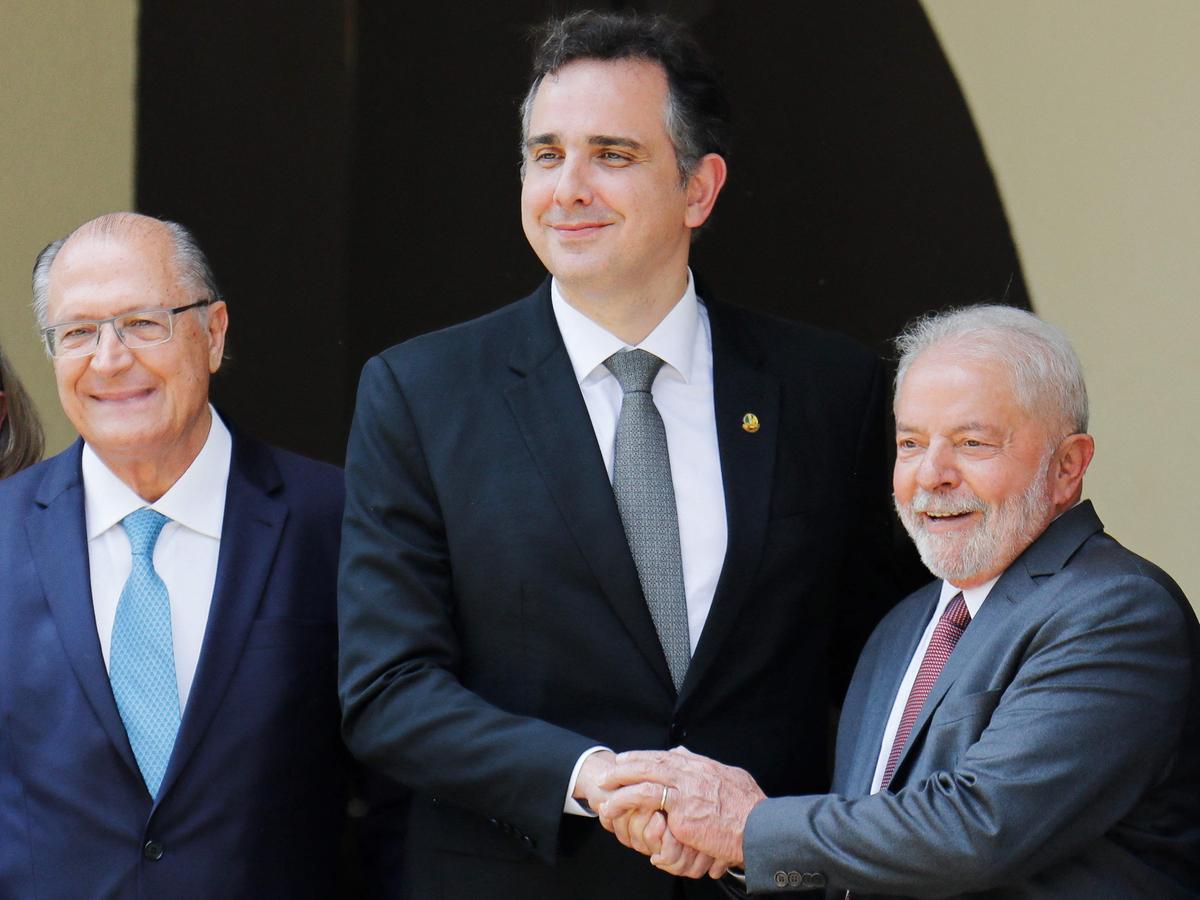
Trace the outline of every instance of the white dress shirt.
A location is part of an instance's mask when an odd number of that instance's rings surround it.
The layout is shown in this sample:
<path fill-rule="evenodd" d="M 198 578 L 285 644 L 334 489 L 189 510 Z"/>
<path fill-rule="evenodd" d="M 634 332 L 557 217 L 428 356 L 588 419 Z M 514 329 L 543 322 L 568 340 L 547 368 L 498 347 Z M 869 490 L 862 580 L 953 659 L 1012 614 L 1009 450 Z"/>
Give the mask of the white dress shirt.
<path fill-rule="evenodd" d="M 691 651 L 695 651 L 715 594 L 727 547 L 726 511 L 715 418 L 711 332 L 707 312 L 697 298 L 690 269 L 685 293 L 653 331 L 633 348 L 570 305 L 552 279 L 551 294 L 554 315 L 582 393 L 610 481 L 613 473 L 614 441 L 623 395 L 620 385 L 602 362 L 614 353 L 626 349 L 644 349 L 664 360 L 650 392 L 664 423 L 676 502 Z M 593 748 L 580 757 L 570 778 L 564 811 L 577 814 L 588 814 L 571 798 L 578 772 L 585 758 L 599 748 Z"/>
<path fill-rule="evenodd" d="M 214 588 L 232 449 L 231 434 L 211 407 L 212 422 L 206 442 L 187 470 L 158 501 L 148 504 L 106 467 L 86 443 L 81 458 L 92 597 L 97 630 L 106 670 L 109 666 L 112 629 L 120 594 L 133 566 L 130 542 L 120 522 L 128 514 L 147 506 L 169 518 L 155 545 L 152 564 L 166 586 L 169 598 L 176 674 L 181 712 L 185 709 L 199 659 Z"/>
<path fill-rule="evenodd" d="M 906 705 L 928 646 L 937 623 L 954 597 L 961 591 L 973 621 L 1000 575 L 987 582 L 974 588 L 959 588 L 943 579 L 938 603 L 908 666 L 894 702 L 883 737 L 871 789 L 872 795 L 879 791 L 895 737 Z"/>

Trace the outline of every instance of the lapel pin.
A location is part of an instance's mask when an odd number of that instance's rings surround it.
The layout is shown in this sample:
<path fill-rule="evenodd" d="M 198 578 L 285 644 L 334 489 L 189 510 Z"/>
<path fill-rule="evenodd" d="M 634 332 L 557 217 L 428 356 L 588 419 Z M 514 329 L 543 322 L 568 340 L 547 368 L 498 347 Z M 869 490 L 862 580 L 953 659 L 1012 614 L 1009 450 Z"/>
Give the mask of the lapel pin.
<path fill-rule="evenodd" d="M 742 427 L 745 432 L 752 434 L 758 432 L 760 428 L 760 423 L 758 418 L 753 412 L 746 412 L 742 418 Z"/>

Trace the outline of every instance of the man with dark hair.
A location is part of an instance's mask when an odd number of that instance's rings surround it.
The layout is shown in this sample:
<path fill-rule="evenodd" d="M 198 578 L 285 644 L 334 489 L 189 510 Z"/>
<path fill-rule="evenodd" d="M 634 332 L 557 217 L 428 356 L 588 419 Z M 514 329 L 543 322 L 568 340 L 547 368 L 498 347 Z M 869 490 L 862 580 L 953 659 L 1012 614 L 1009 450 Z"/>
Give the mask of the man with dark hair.
<path fill-rule="evenodd" d="M 719 84 L 689 35 L 666 20 L 588 13 L 550 24 L 542 35 L 523 118 L 522 222 L 529 242 L 552 276 L 534 294 L 486 317 L 391 348 L 365 366 L 347 456 L 348 493 L 339 592 L 344 732 L 356 757 L 415 788 L 406 853 L 406 890 L 412 898 L 657 898 L 714 896 L 716 885 L 665 876 L 621 846 L 592 818 L 614 750 L 680 743 L 748 769 L 776 790 L 825 787 L 828 710 L 870 625 L 889 602 L 890 530 L 883 435 L 885 378 L 876 358 L 847 339 L 699 298 L 687 263 L 693 234 L 709 217 L 726 178 L 727 112 Z"/>
<path fill-rule="evenodd" d="M 82 437 L 67 450 L 0 483 L 0 896 L 7 898 L 327 898 L 335 895 L 345 807 L 344 760 L 336 692 L 335 575 L 344 484 L 337 468 L 257 443 L 228 426 L 209 404 L 209 380 L 221 364 L 229 315 L 198 246 L 182 226 L 130 213 L 114 213 L 84 224 L 40 254 L 34 275 L 35 307 L 65 413 Z"/>

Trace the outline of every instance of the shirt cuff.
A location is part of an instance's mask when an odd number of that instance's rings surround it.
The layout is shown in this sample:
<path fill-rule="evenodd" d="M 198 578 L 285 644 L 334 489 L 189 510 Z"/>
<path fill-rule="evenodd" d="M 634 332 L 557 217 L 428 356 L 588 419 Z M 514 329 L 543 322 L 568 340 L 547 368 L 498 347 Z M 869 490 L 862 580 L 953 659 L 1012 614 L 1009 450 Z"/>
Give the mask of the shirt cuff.
<path fill-rule="evenodd" d="M 573 798 L 574 791 L 580 770 L 586 759 L 597 752 L 610 750 L 603 746 L 595 746 L 585 751 L 579 757 L 572 771 L 567 788 L 563 810 L 565 814 L 597 818 L 597 814 Z"/>

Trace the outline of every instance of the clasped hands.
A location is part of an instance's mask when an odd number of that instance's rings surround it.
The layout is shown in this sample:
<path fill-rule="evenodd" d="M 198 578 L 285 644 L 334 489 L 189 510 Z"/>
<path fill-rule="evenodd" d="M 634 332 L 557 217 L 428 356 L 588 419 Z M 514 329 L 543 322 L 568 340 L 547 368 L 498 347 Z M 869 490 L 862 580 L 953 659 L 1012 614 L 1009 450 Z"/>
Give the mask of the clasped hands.
<path fill-rule="evenodd" d="M 650 857 L 651 864 L 674 875 L 697 878 L 707 875 L 719 879 L 729 868 L 743 865 L 742 837 L 751 809 L 766 797 L 747 771 L 726 766 L 680 747 L 669 751 L 636 751 L 617 754 L 599 753 L 585 762 L 589 769 L 585 796 L 602 823 L 624 845 Z"/>

